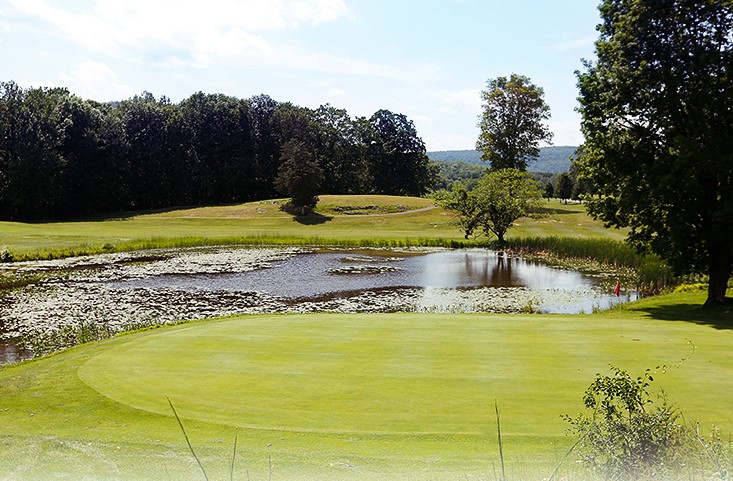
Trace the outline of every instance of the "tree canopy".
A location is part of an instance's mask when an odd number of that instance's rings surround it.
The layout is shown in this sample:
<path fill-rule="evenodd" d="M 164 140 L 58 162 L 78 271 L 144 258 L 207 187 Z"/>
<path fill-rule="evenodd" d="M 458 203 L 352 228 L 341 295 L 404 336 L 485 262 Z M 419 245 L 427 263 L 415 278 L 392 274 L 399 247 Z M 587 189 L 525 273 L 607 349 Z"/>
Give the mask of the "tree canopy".
<path fill-rule="evenodd" d="M 291 140 L 283 147 L 281 160 L 283 161 L 279 168 L 275 181 L 275 185 L 279 192 L 291 196 L 291 204 L 303 215 L 315 207 L 319 199 L 317 195 L 320 190 L 324 177 L 323 171 L 301 141 Z"/>
<path fill-rule="evenodd" d="M 543 98 L 545 90 L 531 83 L 528 77 L 512 74 L 510 78 L 498 77 L 487 82 L 487 89 L 482 91 L 483 111 L 479 122 L 480 134 L 475 148 L 482 152 L 482 160 L 489 162 L 492 169 L 514 168 L 522 171 L 526 170 L 529 161 L 539 156 L 539 143 L 543 141 L 550 142 L 553 134 L 543 122 L 550 118 L 550 110 Z"/>
<path fill-rule="evenodd" d="M 411 121 L 403 115 L 381 109 L 370 118 L 351 118 L 346 111 L 325 105 L 314 110 L 260 95 L 245 99 L 199 92 L 178 103 L 146 93 L 115 103 L 100 103 L 82 99 L 61 88 L 23 88 L 12 82 L 0 83 L 0 220 L 32 220 L 81 216 L 118 211 L 241 202 L 272 198 L 277 194 L 274 181 L 284 160 L 284 147 L 294 139 L 324 173 L 320 194 L 423 194 L 437 181 L 437 173 L 427 161 L 424 145 Z"/>
<path fill-rule="evenodd" d="M 451 192 L 444 192 L 435 199 L 442 207 L 455 213 L 459 224 L 466 238 L 472 236 L 479 229 L 487 236 L 495 235 L 500 245 L 504 244 L 506 232 L 516 220 L 528 214 L 540 201 L 542 194 L 539 184 L 526 173 L 515 169 L 501 169 L 487 172 L 481 179 L 473 190 L 467 190 L 462 184 L 455 184 Z"/>
<path fill-rule="evenodd" d="M 379 110 L 370 118 L 365 141 L 368 149 L 369 163 L 372 179 L 380 179 L 379 185 L 375 185 L 375 193 L 397 195 L 421 195 L 427 192 L 437 178 L 438 169 L 431 164 L 426 152 L 425 143 L 418 137 L 414 123 L 402 114 L 396 114 L 387 110 Z"/>
<path fill-rule="evenodd" d="M 733 110 L 733 2 L 726 0 L 604 0 L 600 7 L 601 21 L 596 47 L 597 61 L 585 63 L 585 71 L 578 74 L 583 131 L 586 141 L 578 162 L 582 174 L 591 180 L 598 194 L 589 199 L 589 212 L 611 225 L 630 228 L 629 241 L 640 248 L 648 248 L 668 260 L 677 271 L 706 273 L 709 277 L 707 304 L 723 303 L 728 281 L 733 270 Z"/>

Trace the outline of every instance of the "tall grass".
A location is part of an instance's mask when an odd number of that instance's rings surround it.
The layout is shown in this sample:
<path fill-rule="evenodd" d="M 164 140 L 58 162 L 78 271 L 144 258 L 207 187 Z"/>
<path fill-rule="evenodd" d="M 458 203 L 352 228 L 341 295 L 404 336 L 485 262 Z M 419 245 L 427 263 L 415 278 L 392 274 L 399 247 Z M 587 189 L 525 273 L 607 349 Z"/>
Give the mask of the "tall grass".
<path fill-rule="evenodd" d="M 310 237 L 257 235 L 237 237 L 188 237 L 174 238 L 156 237 L 113 244 L 95 245 L 83 245 L 71 248 L 45 249 L 14 253 L 14 261 L 48 260 L 88 255 L 96 255 L 104 253 L 136 251 L 140 250 L 231 245 L 253 246 L 258 245 L 283 246 L 318 246 L 351 247 L 395 248 L 414 247 L 429 247 L 462 248 L 480 246 L 486 246 L 490 244 L 473 241 L 459 241 L 451 239 L 437 238 L 407 238 L 403 239 L 377 238 L 338 239 L 314 236 Z"/>
<path fill-rule="evenodd" d="M 523 254 L 531 254 L 563 260 L 564 264 L 583 270 L 614 271 L 627 282 L 632 282 L 640 292 L 654 294 L 677 284 L 679 279 L 673 274 L 671 267 L 656 255 L 640 253 L 624 242 L 601 238 L 583 238 L 549 236 L 545 237 L 522 237 L 510 238 L 506 244 L 510 250 Z"/>
<path fill-rule="evenodd" d="M 619 273 L 628 282 L 633 282 L 639 291 L 657 293 L 678 283 L 670 267 L 658 256 L 642 254 L 623 242 L 606 238 L 586 238 L 551 236 L 519 237 L 509 237 L 504 246 L 499 246 L 496 241 L 480 240 L 461 240 L 441 238 L 359 238 L 343 239 L 314 236 L 309 237 L 281 235 L 253 235 L 228 237 L 184 237 L 176 238 L 156 237 L 134 240 L 115 244 L 93 245 L 86 244 L 71 248 L 46 249 L 23 252 L 8 252 L 13 261 L 46 260 L 114 252 L 127 252 L 140 250 L 229 245 L 253 246 L 258 245 L 283 246 L 324 246 L 350 248 L 394 248 L 421 247 L 460 248 L 479 247 L 508 249 L 521 255 L 535 255 L 568 261 L 563 264 L 582 270 L 630 270 L 627 274 Z"/>
<path fill-rule="evenodd" d="M 648 261 L 648 257 L 641 254 L 625 243 L 609 239 L 599 238 L 582 238 L 549 236 L 547 237 L 523 237 L 509 238 L 506 243 L 512 250 L 527 251 L 534 253 L 548 252 L 560 257 L 571 258 L 592 259 L 602 263 L 616 267 L 624 267 L 637 268 L 643 265 Z"/>

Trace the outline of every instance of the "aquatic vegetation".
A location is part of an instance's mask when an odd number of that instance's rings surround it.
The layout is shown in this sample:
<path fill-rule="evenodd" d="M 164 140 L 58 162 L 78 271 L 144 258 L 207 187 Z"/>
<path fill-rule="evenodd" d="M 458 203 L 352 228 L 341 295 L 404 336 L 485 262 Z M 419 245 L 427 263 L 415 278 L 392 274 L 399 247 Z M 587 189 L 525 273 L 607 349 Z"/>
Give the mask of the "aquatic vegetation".
<path fill-rule="evenodd" d="M 425 254 L 451 256 L 450 252 L 422 247 L 390 251 L 364 250 L 326 251 L 337 267 L 325 268 L 324 274 L 339 278 L 332 289 L 322 291 L 304 288 L 301 282 L 312 282 L 311 278 L 301 279 L 294 275 L 297 270 L 310 271 L 312 266 L 289 267 L 295 271 L 270 270 L 294 258 L 314 259 L 313 248 L 293 247 L 226 247 L 215 247 L 146 250 L 130 253 L 111 253 L 54 260 L 13 263 L 8 276 L 36 280 L 7 291 L 0 301 L 0 317 L 5 336 L 35 356 L 82 343 L 110 337 L 125 331 L 191 320 L 240 314 L 330 312 L 350 313 L 363 312 L 522 313 L 531 305 L 531 312 L 572 312 L 582 299 L 597 299 L 605 294 L 603 286 L 588 286 L 583 288 L 541 287 L 423 287 L 404 277 L 406 284 L 374 285 L 371 281 L 349 288 L 348 283 L 362 276 L 371 278 L 401 272 L 414 260 L 423 259 Z M 245 288 L 239 274 L 253 272 L 271 273 L 269 283 L 292 285 L 286 293 L 272 293 L 256 281 Z M 470 265 L 474 276 L 486 276 L 485 268 L 497 258 L 479 250 L 483 260 Z M 519 267 L 518 260 L 502 256 L 506 274 Z M 213 280 L 227 278 L 230 285 L 198 284 L 198 279 Z"/>

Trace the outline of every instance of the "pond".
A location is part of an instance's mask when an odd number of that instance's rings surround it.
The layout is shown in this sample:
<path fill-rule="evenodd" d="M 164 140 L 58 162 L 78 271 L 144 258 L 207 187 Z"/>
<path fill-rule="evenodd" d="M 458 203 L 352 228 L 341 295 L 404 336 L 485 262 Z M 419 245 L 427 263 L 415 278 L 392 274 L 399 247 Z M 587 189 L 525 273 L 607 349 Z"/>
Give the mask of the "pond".
<path fill-rule="evenodd" d="M 88 339 L 82 336 L 103 337 L 134 327 L 231 314 L 275 312 L 487 312 L 510 313 L 522 312 L 563 313 L 591 312 L 630 299 L 631 294 L 619 299 L 612 294 L 608 280 L 483 249 L 453 250 L 417 249 L 395 250 L 322 250 L 295 248 L 250 248 L 223 247 L 167 250 L 93 256 L 47 262 L 16 263 L 12 268 L 23 274 L 43 273 L 43 281 L 12 292 L 0 300 L 0 361 L 8 362 Z M 24 351 L 17 346 L 20 337 L 31 350 Z"/>

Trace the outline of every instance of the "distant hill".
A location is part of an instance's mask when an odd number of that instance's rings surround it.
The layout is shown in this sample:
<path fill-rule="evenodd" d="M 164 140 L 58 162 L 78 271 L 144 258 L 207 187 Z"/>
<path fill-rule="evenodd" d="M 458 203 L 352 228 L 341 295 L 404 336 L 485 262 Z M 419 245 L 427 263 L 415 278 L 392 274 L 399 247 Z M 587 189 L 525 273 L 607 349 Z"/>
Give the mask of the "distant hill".
<path fill-rule="evenodd" d="M 574 156 L 577 147 L 573 146 L 553 146 L 540 148 L 540 154 L 539 158 L 531 162 L 528 167 L 528 171 L 533 172 L 560 173 L 567 172 L 571 166 L 570 157 Z M 475 150 L 456 150 L 454 151 L 435 151 L 427 153 L 430 159 L 437 161 L 449 162 L 460 161 L 476 164 L 481 164 L 481 153 Z"/>

